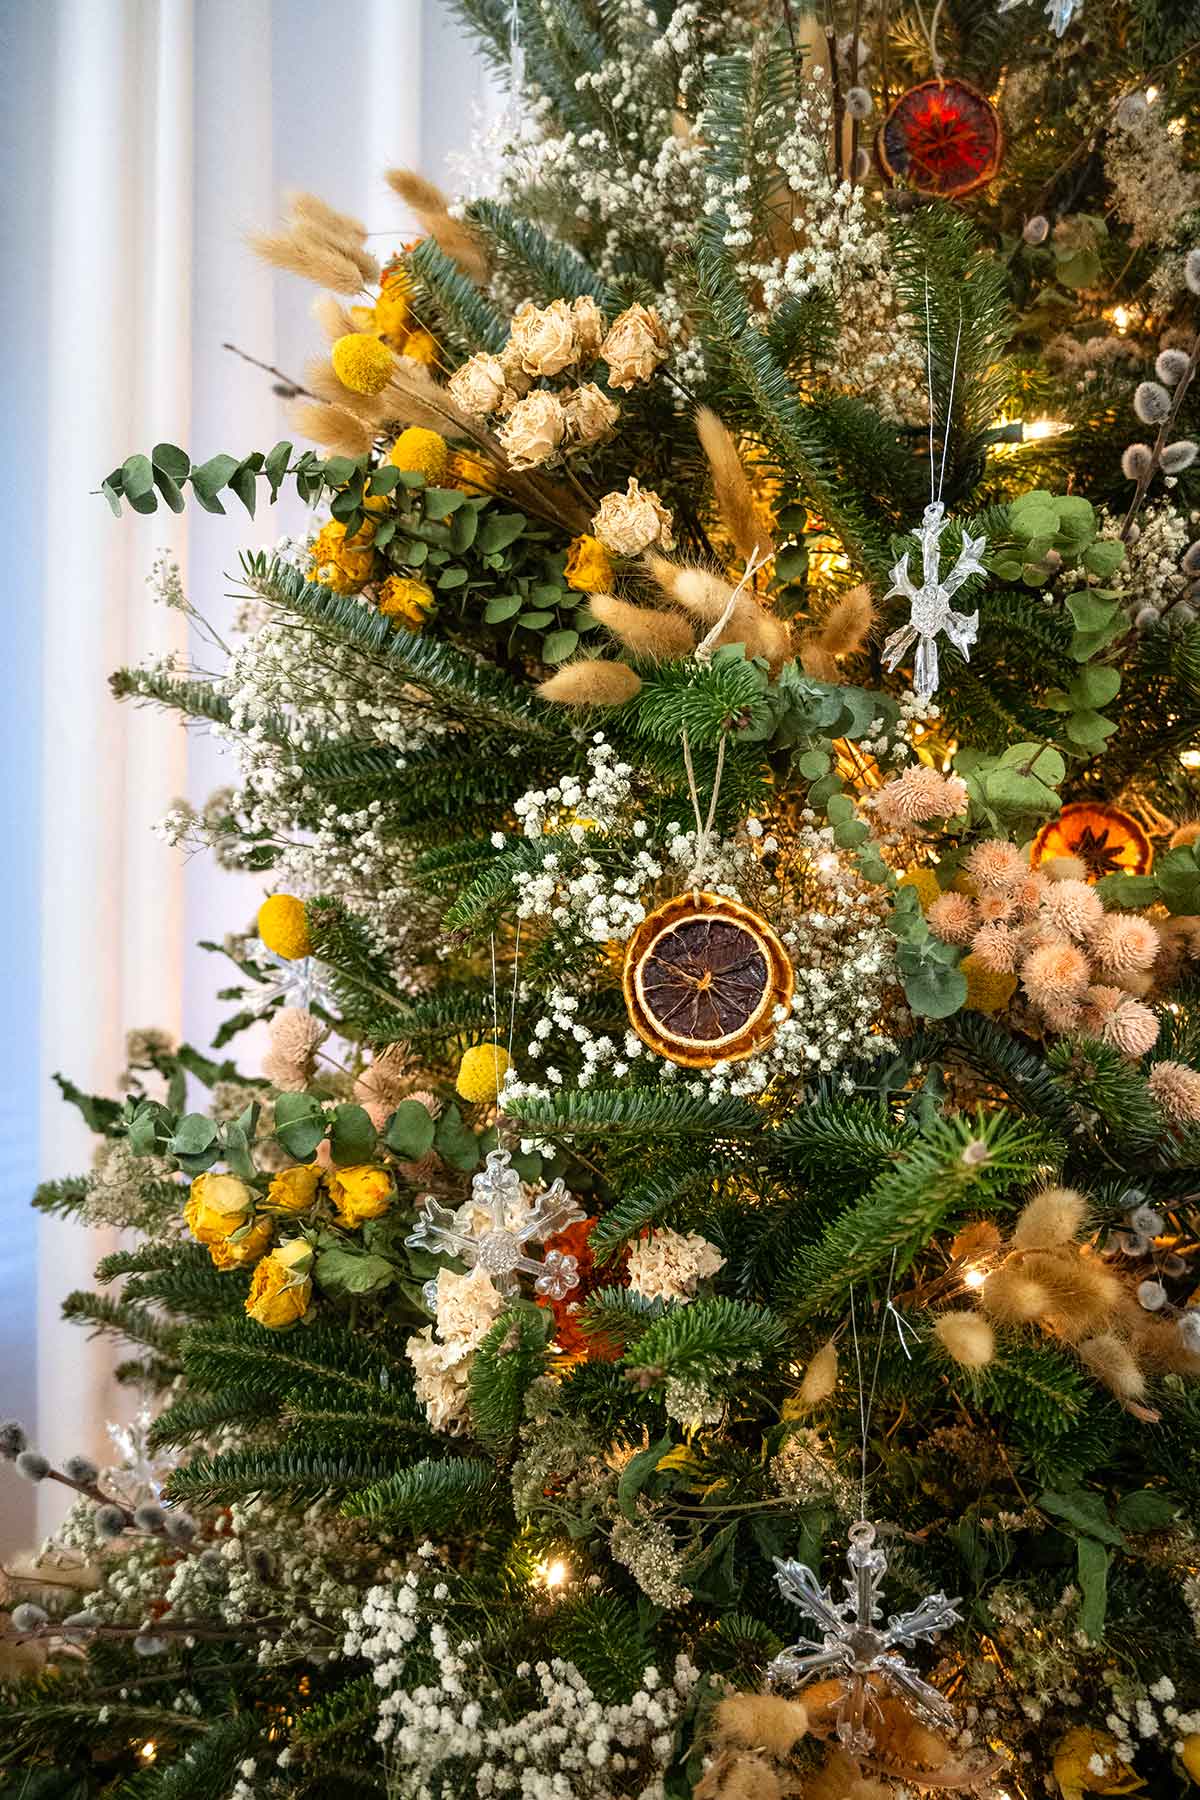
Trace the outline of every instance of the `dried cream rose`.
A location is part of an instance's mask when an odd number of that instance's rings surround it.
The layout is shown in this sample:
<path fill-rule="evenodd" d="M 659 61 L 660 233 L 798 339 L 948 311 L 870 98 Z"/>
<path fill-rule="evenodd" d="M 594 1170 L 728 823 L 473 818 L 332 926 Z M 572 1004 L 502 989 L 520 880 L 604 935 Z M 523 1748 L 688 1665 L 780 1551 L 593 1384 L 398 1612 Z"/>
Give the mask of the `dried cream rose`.
<path fill-rule="evenodd" d="M 562 404 L 554 394 L 544 390 L 536 390 L 515 404 L 497 435 L 512 470 L 518 471 L 542 465 L 554 455 L 563 438 L 566 420 Z"/>
<path fill-rule="evenodd" d="M 517 351 L 521 366 L 528 375 L 547 377 L 559 373 L 578 358 L 575 325 L 570 308 L 561 298 L 541 310 L 528 301 L 519 308 L 512 321 L 510 341 Z"/>
<path fill-rule="evenodd" d="M 654 491 L 641 489 L 636 478 L 631 475 L 625 493 L 611 492 L 605 496 L 592 522 L 593 532 L 601 544 L 612 554 L 633 557 L 655 543 L 665 550 L 674 546 L 672 514 L 662 505 L 659 495 Z"/>
<path fill-rule="evenodd" d="M 565 415 L 566 441 L 569 445 L 587 446 L 599 443 L 611 436 L 621 411 L 595 383 L 586 383 L 565 396 L 562 403 Z"/>
<path fill-rule="evenodd" d="M 574 327 L 578 358 L 584 362 L 590 362 L 598 355 L 604 332 L 604 320 L 597 303 L 589 296 L 580 296 L 572 302 L 571 311 Z"/>
<path fill-rule="evenodd" d="M 450 376 L 447 386 L 452 398 L 467 412 L 476 416 L 485 416 L 495 411 L 504 398 L 508 385 L 504 368 L 499 358 L 487 353 L 480 353 L 473 356 Z"/>
<path fill-rule="evenodd" d="M 506 412 L 518 400 L 528 393 L 532 385 L 532 378 L 522 367 L 520 352 L 511 337 L 499 354 L 499 361 L 509 387 L 500 410 Z"/>
<path fill-rule="evenodd" d="M 635 302 L 617 317 L 600 347 L 599 354 L 609 365 L 609 384 L 614 388 L 628 389 L 652 376 L 656 368 L 668 356 L 668 336 L 654 309 Z"/>

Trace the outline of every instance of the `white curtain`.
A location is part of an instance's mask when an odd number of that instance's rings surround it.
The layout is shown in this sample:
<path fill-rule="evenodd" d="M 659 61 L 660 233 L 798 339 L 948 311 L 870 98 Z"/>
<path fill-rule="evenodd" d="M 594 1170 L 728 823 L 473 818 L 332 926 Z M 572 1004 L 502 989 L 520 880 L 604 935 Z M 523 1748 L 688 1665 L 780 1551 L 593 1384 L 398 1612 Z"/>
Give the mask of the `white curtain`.
<path fill-rule="evenodd" d="M 24 1417 L 47 1456 L 106 1452 L 106 1425 L 129 1407 L 112 1378 L 112 1354 L 57 1318 L 63 1295 L 89 1281 L 105 1235 L 34 1218 L 26 1208 L 32 1181 L 82 1170 L 91 1136 L 49 1086 L 58 1068 L 87 1090 L 112 1091 L 128 1027 L 156 1025 L 206 1046 L 221 1015 L 216 961 L 191 947 L 244 924 L 261 896 L 258 885 L 166 848 L 150 828 L 180 794 L 198 802 L 229 776 L 216 744 L 152 712 L 113 703 L 105 679 L 118 665 L 189 648 L 181 615 L 150 604 L 144 581 L 160 549 L 180 561 L 189 597 L 220 625 L 239 548 L 268 543 L 297 521 L 294 509 L 220 518 L 201 513 L 113 519 L 95 488 L 128 453 L 168 439 L 201 460 L 221 449 L 241 453 L 290 434 L 269 380 L 221 348 L 228 342 L 281 369 L 299 371 L 316 346 L 305 284 L 259 266 L 244 239 L 276 218 L 281 189 L 308 188 L 365 219 L 383 249 L 412 231 L 381 175 L 389 164 L 415 165 L 437 179 L 496 103 L 479 61 L 430 0 L 0 0 L 5 210 L 3 281 L 8 417 L 0 428 L 8 597 L 9 692 L 0 711 L 7 860 L 0 933 L 7 1018 L 0 1055 L 0 1413 Z M 0 1548 L 33 1541 L 34 1492 L 0 1474 Z M 61 1493 L 44 1484 L 35 1528 L 43 1531 L 61 1509 Z"/>

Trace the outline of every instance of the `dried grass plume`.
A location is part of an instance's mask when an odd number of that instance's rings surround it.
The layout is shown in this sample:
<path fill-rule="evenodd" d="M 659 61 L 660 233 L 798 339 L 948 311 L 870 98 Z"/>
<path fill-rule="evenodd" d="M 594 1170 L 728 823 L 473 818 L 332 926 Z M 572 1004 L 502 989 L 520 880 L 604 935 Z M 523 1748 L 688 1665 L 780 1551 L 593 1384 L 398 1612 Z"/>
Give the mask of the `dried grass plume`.
<path fill-rule="evenodd" d="M 424 232 L 435 241 L 438 247 L 467 277 L 480 286 L 486 281 L 488 273 L 487 261 L 478 239 L 468 226 L 451 217 L 445 195 L 432 183 L 411 170 L 393 169 L 387 172 L 387 183 L 416 216 Z"/>

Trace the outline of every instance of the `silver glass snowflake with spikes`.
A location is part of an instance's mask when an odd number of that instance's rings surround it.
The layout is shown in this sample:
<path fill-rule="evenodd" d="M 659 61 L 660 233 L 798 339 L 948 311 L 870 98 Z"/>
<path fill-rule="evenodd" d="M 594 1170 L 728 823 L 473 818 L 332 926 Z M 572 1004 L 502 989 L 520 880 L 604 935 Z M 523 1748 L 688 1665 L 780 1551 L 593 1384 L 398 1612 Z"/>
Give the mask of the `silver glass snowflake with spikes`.
<path fill-rule="evenodd" d="M 559 1251 L 548 1250 L 540 1259 L 530 1254 L 529 1245 L 544 1241 L 569 1225 L 582 1221 L 586 1216 L 558 1178 L 531 1200 L 526 1197 L 524 1186 L 507 1150 L 495 1149 L 488 1154 L 484 1168 L 472 1180 L 472 1200 L 454 1212 L 429 1195 L 423 1200 L 415 1227 L 405 1240 L 409 1247 L 457 1257 L 471 1267 L 484 1269 L 500 1293 L 511 1294 L 519 1289 L 519 1273 L 534 1276 L 534 1292 L 552 1299 L 562 1299 L 579 1283 L 577 1258 Z"/>
<path fill-rule="evenodd" d="M 939 679 L 937 637 L 942 631 L 966 659 L 978 635 L 978 612 L 969 615 L 954 612 L 950 600 L 971 575 L 986 573 L 979 556 L 987 540 L 982 536 L 975 538 L 963 530 L 961 551 L 952 568 L 942 577 L 940 539 L 948 524 L 940 499 L 926 507 L 918 536 L 922 554 L 922 579 L 916 586 L 910 576 L 908 551 L 891 570 L 893 584 L 884 599 L 900 595 L 911 601 L 910 620 L 887 638 L 883 646 L 884 667 L 893 671 L 915 642 L 914 689 L 921 699 L 928 700 L 936 690 Z"/>
<path fill-rule="evenodd" d="M 1081 0 L 1047 0 L 1044 10 L 1047 18 L 1055 35 L 1061 38 L 1064 34 L 1072 20 L 1082 9 Z M 1026 0 L 1002 0 L 997 10 L 1003 15 L 1018 5 L 1024 4 Z"/>
<path fill-rule="evenodd" d="M 897 1651 L 934 1638 L 960 1619 L 956 1602 L 939 1593 L 929 1596 L 914 1610 L 882 1620 L 880 1596 L 888 1561 L 871 1523 L 862 1521 L 851 1527 L 845 1600 L 835 1600 L 805 1563 L 775 1559 L 779 1589 L 816 1627 L 820 1638 L 802 1638 L 775 1657 L 766 1671 L 771 1684 L 801 1687 L 820 1675 L 841 1680 L 844 1690 L 836 1712 L 836 1734 L 852 1755 L 867 1754 L 875 1744 L 870 1715 L 878 1713 L 877 1688 L 888 1688 L 924 1723 L 943 1730 L 954 1729 L 954 1716 L 944 1696 L 918 1676 Z"/>
<path fill-rule="evenodd" d="M 325 974 L 324 966 L 311 956 L 297 959 L 286 959 L 257 945 L 253 949 L 256 962 L 267 966 L 271 972 L 265 975 L 249 997 L 251 1011 L 259 1015 L 266 1012 L 280 999 L 288 1006 L 308 1011 L 315 1005 L 336 1016 L 340 1009 Z"/>

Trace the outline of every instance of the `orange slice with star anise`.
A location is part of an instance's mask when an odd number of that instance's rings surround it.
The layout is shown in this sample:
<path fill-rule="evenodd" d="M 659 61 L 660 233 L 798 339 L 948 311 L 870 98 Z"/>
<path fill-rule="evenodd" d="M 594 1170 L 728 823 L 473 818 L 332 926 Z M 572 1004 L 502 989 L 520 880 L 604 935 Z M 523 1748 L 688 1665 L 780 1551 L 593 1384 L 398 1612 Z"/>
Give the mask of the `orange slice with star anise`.
<path fill-rule="evenodd" d="M 1099 802 L 1083 802 L 1066 805 L 1059 815 L 1042 827 L 1032 845 L 1031 861 L 1034 868 L 1057 857 L 1071 856 L 1079 859 L 1086 867 L 1088 880 L 1094 883 L 1111 874 L 1141 875 L 1149 871 L 1153 858 L 1151 842 L 1139 822 L 1121 809 Z"/>

